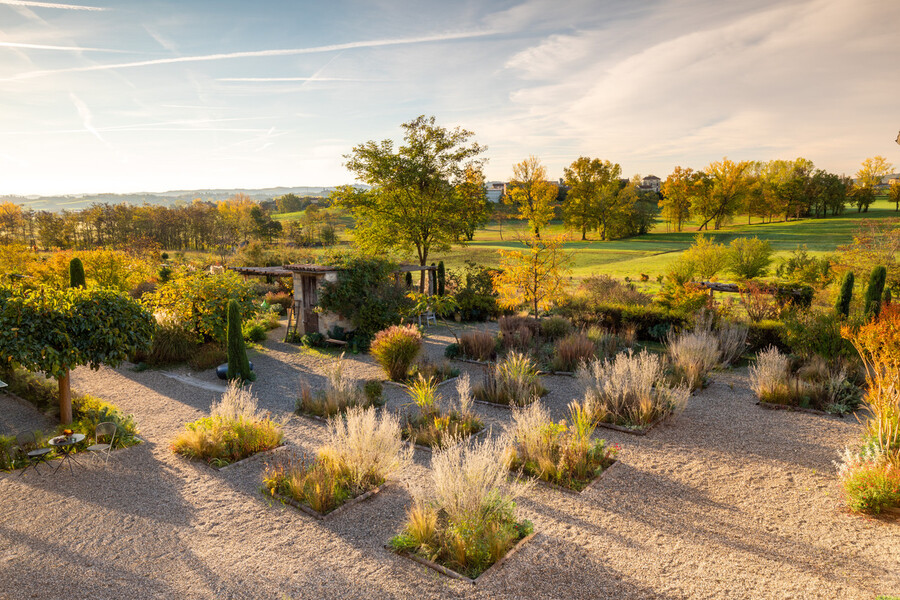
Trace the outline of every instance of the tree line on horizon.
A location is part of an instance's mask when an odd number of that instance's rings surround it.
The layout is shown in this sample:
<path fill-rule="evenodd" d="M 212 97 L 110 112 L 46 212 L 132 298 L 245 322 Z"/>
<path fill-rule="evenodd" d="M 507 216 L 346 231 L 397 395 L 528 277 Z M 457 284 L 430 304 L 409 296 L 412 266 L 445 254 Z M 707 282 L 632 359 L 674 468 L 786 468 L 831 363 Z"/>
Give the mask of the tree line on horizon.
<path fill-rule="evenodd" d="M 473 133 L 458 127 L 452 130 L 436 125 L 434 117 L 421 116 L 403 125 L 405 143 L 395 151 L 392 140 L 370 141 L 353 148 L 344 165 L 369 187 L 339 186 L 328 198 L 301 198 L 291 193 L 260 203 L 241 193 L 221 202 L 199 200 L 170 207 L 160 205 L 96 204 L 81 210 L 37 211 L 9 202 L 0 203 L 0 242 L 15 242 L 45 249 L 59 248 L 130 247 L 149 242 L 165 249 L 231 252 L 243 241 L 258 240 L 266 244 L 280 239 L 298 246 L 329 245 L 337 241 L 333 212 L 321 209 L 330 204 L 354 217 L 353 235 L 360 248 L 376 253 L 388 250 L 415 254 L 420 264 L 426 264 L 430 254 L 473 239 L 477 230 L 493 219 L 500 223 L 509 217 L 527 221 L 530 236 L 537 241 L 551 220 L 561 217 L 566 228 L 586 236 L 595 231 L 601 240 L 619 239 L 647 233 L 659 216 L 677 232 L 693 220 L 701 229 L 720 228 L 740 215 L 771 222 L 775 218 L 817 218 L 842 214 L 849 202 L 865 213 L 876 197 L 876 188 L 893 167 L 881 155 L 864 160 L 855 180 L 816 168 L 809 159 L 758 161 L 715 160 L 701 170 L 677 166 L 655 194 L 642 188 L 640 175 L 623 179 L 621 166 L 609 160 L 581 156 L 565 168 L 560 184 L 548 180 L 546 169 L 534 155 L 514 165 L 500 202 L 489 202 L 483 172 L 485 147 L 471 140 Z M 272 219 L 271 213 L 302 212 L 300 219 L 283 224 Z M 894 182 L 887 194 L 900 209 L 900 183 Z"/>

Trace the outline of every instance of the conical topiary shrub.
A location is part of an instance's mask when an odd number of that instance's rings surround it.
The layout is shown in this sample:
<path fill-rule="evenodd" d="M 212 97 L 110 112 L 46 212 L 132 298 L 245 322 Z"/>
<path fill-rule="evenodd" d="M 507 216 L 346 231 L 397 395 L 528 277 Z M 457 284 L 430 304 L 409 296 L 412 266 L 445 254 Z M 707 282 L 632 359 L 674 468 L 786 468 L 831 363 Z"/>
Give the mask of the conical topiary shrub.
<path fill-rule="evenodd" d="M 83 264 L 79 258 L 75 257 L 70 262 L 69 268 L 70 280 L 70 287 L 73 288 L 79 287 L 86 288 L 85 274 Z"/>
<path fill-rule="evenodd" d="M 227 380 L 255 381 L 255 374 L 251 371 L 242 334 L 242 326 L 239 304 L 234 300 L 230 300 L 228 306 L 227 331 Z"/>
<path fill-rule="evenodd" d="M 854 275 L 852 271 L 848 271 L 845 275 L 843 279 L 835 306 L 835 310 L 838 315 L 845 318 L 849 316 L 849 311 L 852 298 L 854 283 Z"/>
<path fill-rule="evenodd" d="M 878 316 L 880 313 L 882 295 L 885 287 L 887 271 L 885 266 L 877 266 L 872 271 L 865 295 L 864 314 L 867 316 Z"/>

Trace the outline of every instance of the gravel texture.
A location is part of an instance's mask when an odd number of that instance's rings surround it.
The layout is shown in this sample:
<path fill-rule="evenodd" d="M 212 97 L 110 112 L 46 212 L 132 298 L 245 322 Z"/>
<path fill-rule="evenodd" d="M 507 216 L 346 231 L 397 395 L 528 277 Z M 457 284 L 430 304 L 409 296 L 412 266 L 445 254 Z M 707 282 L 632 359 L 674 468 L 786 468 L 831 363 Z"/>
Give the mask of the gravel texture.
<path fill-rule="evenodd" d="M 214 374 L 176 370 L 178 380 L 158 371 L 135 372 L 126 367 L 73 372 L 73 387 L 111 401 L 136 416 L 146 443 L 114 452 L 107 468 L 97 462 L 71 475 L 0 474 L 0 598 L 381 598 L 809 598 L 872 599 L 877 594 L 900 594 L 900 523 L 851 515 L 842 506 L 833 463 L 842 447 L 857 442 L 861 428 L 855 420 L 760 409 L 749 389 L 746 370 L 715 373 L 710 387 L 692 397 L 685 412 L 642 437 L 598 428 L 599 435 L 622 446 L 619 463 L 595 486 L 579 497 L 538 486 L 519 502 L 520 515 L 533 521 L 537 535 L 516 556 L 476 586 L 451 580 L 382 548 L 402 525 L 412 490 L 428 485 L 430 453 L 417 451 L 415 464 L 396 483 L 332 521 L 320 522 L 292 508 L 267 502 L 258 492 L 265 456 L 218 471 L 171 454 L 167 444 L 185 423 L 207 414 L 217 392 L 190 383 L 218 384 Z M 323 368 L 332 358 L 276 341 L 282 330 L 251 356 L 261 379 L 252 387 L 262 406 L 284 421 L 287 443 L 312 451 L 326 438 L 323 424 L 292 414 L 300 376 L 314 387 L 325 385 Z M 558 419 L 578 392 L 573 378 L 551 375 L 544 380 L 551 393 L 543 398 Z M 9 429 L 40 422 L 12 398 L 0 395 L 0 426 Z M 347 356 L 345 374 L 358 379 L 382 377 L 370 356 Z M 495 432 L 511 419 L 508 410 L 475 405 Z M 428 354 L 437 358 L 451 338 L 441 326 L 430 328 Z M 404 390 L 386 385 L 390 409 L 404 410 Z M 455 363 L 478 377 L 481 366 Z"/>

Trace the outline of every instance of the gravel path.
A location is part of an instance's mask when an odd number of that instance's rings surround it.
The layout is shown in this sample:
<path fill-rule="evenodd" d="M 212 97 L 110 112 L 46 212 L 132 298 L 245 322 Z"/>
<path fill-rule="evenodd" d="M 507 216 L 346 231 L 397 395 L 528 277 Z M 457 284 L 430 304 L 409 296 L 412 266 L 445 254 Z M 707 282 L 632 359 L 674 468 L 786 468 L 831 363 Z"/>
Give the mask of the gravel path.
<path fill-rule="evenodd" d="M 384 492 L 328 522 L 318 522 L 291 508 L 267 503 L 258 491 L 264 459 L 259 457 L 221 471 L 175 457 L 167 443 L 185 423 L 207 413 L 217 393 L 150 370 L 138 373 L 125 368 L 73 372 L 73 387 L 106 399 L 135 414 L 147 443 L 115 452 L 107 469 L 98 463 L 72 475 L 0 474 L 0 598 L 409 598 L 809 598 L 872 599 L 877 594 L 900 593 L 900 524 L 851 515 L 842 508 L 833 462 L 842 447 L 859 439 L 860 427 L 854 420 L 759 409 L 748 387 L 746 370 L 716 373 L 712 386 L 692 397 L 685 412 L 642 437 L 601 429 L 598 434 L 622 445 L 621 459 L 595 488 L 578 497 L 537 486 L 518 504 L 521 515 L 534 521 L 537 535 L 519 554 L 475 586 L 444 577 L 383 549 L 383 544 L 401 527 L 412 489 L 428 484 L 430 453 L 417 451 L 415 464 Z M 284 420 L 287 442 L 312 451 L 326 436 L 323 424 L 291 414 L 300 376 L 316 387 L 324 384 L 323 368 L 332 358 L 271 340 L 251 358 L 262 378 L 253 386 L 262 406 Z M 545 377 L 546 401 L 557 418 L 577 393 L 571 377 Z M 355 379 L 381 376 L 370 356 L 347 356 L 345 373 Z M 506 410 L 475 405 L 495 430 L 511 418 Z M 452 337 L 433 327 L 427 350 L 436 358 Z M 405 403 L 403 390 L 386 386 L 390 407 L 398 409 Z M 196 374 L 176 370 L 207 384 L 219 384 L 212 371 Z M 0 396 L 0 412 L 8 415 L 10 398 Z M 480 366 L 456 363 L 477 376 Z"/>

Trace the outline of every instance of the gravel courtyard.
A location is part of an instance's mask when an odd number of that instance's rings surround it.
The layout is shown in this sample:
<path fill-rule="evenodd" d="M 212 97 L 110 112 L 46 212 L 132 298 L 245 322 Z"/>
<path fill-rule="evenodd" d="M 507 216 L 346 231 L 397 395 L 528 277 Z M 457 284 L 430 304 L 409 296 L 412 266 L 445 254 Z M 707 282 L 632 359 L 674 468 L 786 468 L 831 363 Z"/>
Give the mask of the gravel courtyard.
<path fill-rule="evenodd" d="M 193 375 L 187 370 L 136 372 L 126 367 L 73 372 L 72 387 L 110 401 L 136 416 L 145 444 L 114 452 L 108 466 L 92 464 L 71 474 L 0 473 L 0 599 L 141 598 L 635 598 L 872 599 L 878 594 L 900 594 L 900 522 L 851 515 L 842 506 L 833 463 L 842 448 L 859 440 L 860 424 L 850 419 L 760 409 L 748 385 L 746 369 L 715 373 L 711 386 L 692 397 L 686 410 L 643 437 L 597 428 L 598 435 L 622 446 L 620 460 L 599 483 L 579 497 L 538 486 L 519 502 L 520 515 L 533 521 L 537 534 L 519 553 L 474 585 L 449 579 L 384 549 L 383 545 L 401 528 L 412 490 L 429 485 L 430 452 L 417 451 L 415 465 L 385 491 L 332 520 L 319 522 L 292 508 L 270 503 L 258 492 L 265 459 L 258 457 L 221 471 L 174 456 L 167 445 L 184 424 L 206 414 L 222 386 L 211 371 Z M 312 451 L 325 440 L 326 426 L 292 413 L 301 375 L 314 387 L 324 385 L 324 366 L 334 359 L 280 342 L 281 328 L 251 358 L 261 379 L 252 387 L 262 406 L 283 421 L 287 444 Z M 20 400 L 0 393 L 0 434 L 46 426 L 46 419 Z M 558 419 L 578 392 L 572 378 L 552 375 L 543 379 L 550 392 L 543 400 Z M 345 373 L 354 379 L 380 376 L 370 356 L 347 356 Z M 511 418 L 507 410 L 475 405 L 495 434 Z M 443 327 L 432 327 L 427 342 L 428 353 L 437 357 L 452 338 Z M 390 408 L 401 411 L 406 401 L 402 390 L 386 385 Z M 455 363 L 478 378 L 481 366 Z"/>

